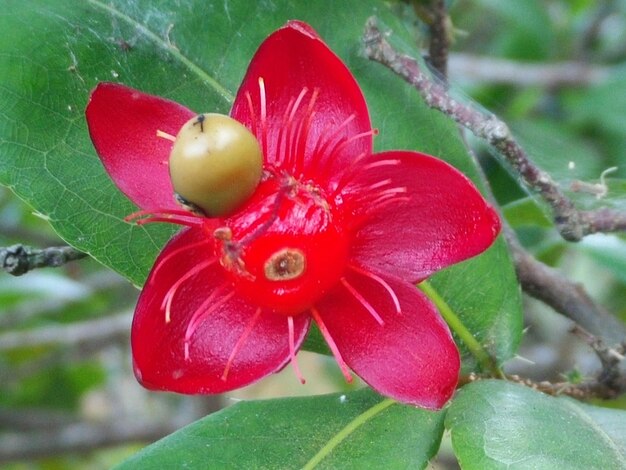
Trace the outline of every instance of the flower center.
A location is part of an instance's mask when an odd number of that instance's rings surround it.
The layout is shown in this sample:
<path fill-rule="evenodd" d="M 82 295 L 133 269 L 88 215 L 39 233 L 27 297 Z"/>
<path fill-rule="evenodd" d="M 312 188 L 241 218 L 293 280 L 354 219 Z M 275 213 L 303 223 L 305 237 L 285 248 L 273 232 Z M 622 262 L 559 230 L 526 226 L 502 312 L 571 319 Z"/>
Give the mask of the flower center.
<path fill-rule="evenodd" d="M 349 246 L 349 234 L 344 228 L 340 211 L 325 196 L 318 187 L 297 182 L 288 177 L 274 176 L 261 183 L 255 194 L 243 209 L 235 216 L 224 220 L 228 228 L 216 230 L 216 254 L 237 292 L 252 303 L 288 315 L 294 315 L 310 309 L 316 301 L 336 285 L 343 276 L 347 265 Z"/>
<path fill-rule="evenodd" d="M 285 248 L 274 254 L 266 261 L 264 269 L 266 278 L 271 281 L 281 281 L 299 278 L 305 272 L 306 264 L 306 258 L 304 254 L 301 250 L 294 248 Z"/>

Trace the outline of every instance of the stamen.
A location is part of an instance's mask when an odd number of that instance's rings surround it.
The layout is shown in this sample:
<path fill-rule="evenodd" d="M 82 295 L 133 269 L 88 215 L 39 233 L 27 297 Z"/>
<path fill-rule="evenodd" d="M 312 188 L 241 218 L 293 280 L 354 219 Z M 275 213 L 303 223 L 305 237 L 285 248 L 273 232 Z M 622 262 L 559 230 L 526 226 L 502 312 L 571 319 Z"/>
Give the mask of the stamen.
<path fill-rule="evenodd" d="M 400 160 L 394 159 L 381 160 L 369 163 L 365 165 L 361 166 L 361 161 L 370 155 L 363 153 L 358 156 L 342 174 L 336 187 L 334 190 L 333 196 L 335 195 L 345 188 L 357 170 L 361 172 L 380 167 L 392 165 L 394 166 L 400 164 Z M 367 189 L 371 189 L 370 185 Z"/>
<path fill-rule="evenodd" d="M 412 199 L 406 195 L 402 197 L 388 198 L 383 200 L 375 201 L 368 206 L 368 211 L 370 214 L 377 211 L 381 210 L 386 207 L 392 204 L 396 204 L 404 202 L 408 202 Z"/>
<path fill-rule="evenodd" d="M 301 384 L 305 384 L 306 381 L 299 367 L 296 355 L 295 348 L 295 342 L 294 321 L 292 316 L 288 316 L 289 345 L 290 361 L 293 367 L 295 373 L 297 377 Z"/>
<path fill-rule="evenodd" d="M 382 187 L 391 183 L 393 181 L 390 179 L 386 179 L 370 185 L 366 188 L 369 191 L 371 191 Z"/>
<path fill-rule="evenodd" d="M 396 192 L 394 193 L 389 193 L 377 195 L 376 199 L 372 200 L 368 202 L 368 209 L 372 210 L 375 206 L 381 203 L 386 203 L 390 200 L 394 200 L 395 202 L 399 202 L 400 200 L 409 201 L 411 197 L 405 196 L 398 196 L 401 194 L 407 194 L 404 192 Z"/>
<path fill-rule="evenodd" d="M 356 115 L 352 114 L 343 121 L 340 125 L 336 127 L 332 134 L 324 142 L 323 138 L 330 129 L 335 126 L 328 124 L 320 136 L 320 137 L 313 152 L 314 155 L 318 155 L 320 160 L 322 158 L 328 147 L 339 135 L 347 126 L 351 122 L 355 119 Z"/>
<path fill-rule="evenodd" d="M 260 99 L 260 118 L 261 124 L 261 144 L 263 155 L 267 155 L 267 121 L 266 123 L 267 115 L 267 106 L 265 85 L 263 77 L 259 77 L 258 79 Z"/>
<path fill-rule="evenodd" d="M 355 230 L 370 218 L 373 214 L 382 210 L 390 205 L 398 204 L 411 201 L 411 198 L 407 196 L 395 197 L 386 196 L 387 198 L 380 199 L 373 202 L 368 201 L 367 198 L 363 198 L 357 205 L 362 207 L 365 209 L 359 214 L 355 214 L 350 221 L 350 226 L 352 230 Z"/>
<path fill-rule="evenodd" d="M 171 217 L 152 217 L 144 219 L 138 220 L 135 224 L 139 226 L 145 225 L 151 223 L 156 223 L 160 222 L 165 223 L 170 223 L 178 225 L 184 225 L 182 226 L 192 227 L 196 226 L 200 224 L 199 222 L 195 222 L 187 221 L 182 219 L 178 219 Z"/>
<path fill-rule="evenodd" d="M 152 210 L 142 210 L 134 212 L 124 217 L 124 221 L 129 222 L 135 219 L 142 217 L 146 215 L 179 215 L 191 217 L 196 217 L 188 211 L 184 210 L 157 209 L 156 211 Z"/>
<path fill-rule="evenodd" d="M 266 94 L 264 81 L 263 77 L 259 77 L 258 80 L 260 96 L 260 100 L 261 122 L 265 122 L 267 114 L 266 101 Z"/>
<path fill-rule="evenodd" d="M 382 166 L 386 166 L 389 165 L 394 166 L 400 164 L 400 160 L 396 159 L 387 159 L 385 160 L 381 160 L 373 162 L 363 166 L 361 169 L 363 171 Z"/>
<path fill-rule="evenodd" d="M 369 155 L 367 153 L 363 152 L 353 159 L 348 168 L 347 168 L 341 173 L 338 181 L 336 185 L 333 190 L 331 197 L 335 196 L 345 188 L 357 170 L 360 171 L 359 168 L 361 161 Z"/>
<path fill-rule="evenodd" d="M 354 135 L 340 143 L 334 148 L 330 155 L 332 156 L 338 153 L 343 150 L 346 146 L 355 141 L 367 137 L 372 137 L 378 135 L 378 129 L 372 129 L 368 131 Z"/>
<path fill-rule="evenodd" d="M 252 125 L 252 132 L 255 136 L 257 135 L 258 125 L 256 116 L 253 104 L 251 95 L 249 91 L 246 91 L 245 95 L 248 106 L 249 111 Z"/>
<path fill-rule="evenodd" d="M 341 278 L 341 282 L 344 286 L 368 312 L 378 323 L 380 326 L 384 326 L 384 322 L 378 313 L 370 303 L 344 278 Z"/>
<path fill-rule="evenodd" d="M 325 167 L 319 171 L 327 176 L 330 169 L 330 162 L 335 161 L 336 157 L 339 152 L 343 151 L 346 146 L 359 139 L 379 134 L 377 129 L 372 129 L 372 130 L 351 136 L 352 137 L 340 139 L 329 152 L 328 156 L 324 160 Z"/>
<path fill-rule="evenodd" d="M 388 292 L 394 304 L 397 314 L 401 314 L 401 309 L 399 300 L 397 296 L 392 288 L 384 279 L 377 275 L 371 272 L 354 265 L 348 265 L 348 268 L 355 272 L 360 274 L 377 282 Z"/>
<path fill-rule="evenodd" d="M 276 151 L 276 160 L 275 164 L 279 167 L 284 168 L 286 159 L 288 145 L 287 143 L 287 139 L 285 139 L 285 130 L 288 126 L 288 121 L 290 113 L 295 101 L 293 97 L 291 97 L 283 115 L 282 122 L 281 126 L 279 126 Z"/>
<path fill-rule="evenodd" d="M 183 246 L 172 251 L 168 255 L 161 259 L 155 267 L 153 271 L 150 279 L 150 283 L 153 283 L 156 275 L 160 270 L 164 264 L 165 264 L 174 257 L 187 250 L 193 249 L 209 243 L 209 239 L 202 239 L 201 241 L 188 245 Z"/>
<path fill-rule="evenodd" d="M 218 260 L 214 257 L 213 259 L 200 263 L 187 272 L 170 287 L 163 299 L 160 308 L 161 310 L 165 310 L 165 322 L 168 323 L 171 321 L 171 305 L 175 294 L 180 286 L 186 281 L 213 264 Z"/>
<path fill-rule="evenodd" d="M 321 318 L 319 313 L 315 307 L 312 306 L 310 310 L 313 318 L 317 324 L 320 331 L 331 351 L 343 375 L 347 382 L 351 383 L 353 379 L 351 374 L 347 365 L 343 359 L 337 347 L 337 346 Z"/>
<path fill-rule="evenodd" d="M 226 381 L 231 366 L 234 359 L 236 355 L 243 345 L 249 336 L 257 322 L 262 312 L 261 306 L 260 308 L 259 306 L 253 316 L 248 323 L 244 331 L 235 344 L 226 365 L 221 378 L 222 381 Z"/>
<path fill-rule="evenodd" d="M 303 119 L 298 129 L 296 143 L 294 151 L 296 157 L 294 173 L 298 176 L 302 174 L 304 170 L 303 166 L 306 148 L 306 144 L 308 140 L 310 130 L 313 118 L 315 116 L 314 107 L 320 92 L 320 88 L 315 88 L 312 94 Z"/>
<path fill-rule="evenodd" d="M 294 173 L 293 168 L 295 162 L 292 160 L 296 157 L 295 152 L 295 145 L 297 140 L 299 129 L 296 130 L 295 137 L 293 132 L 294 128 L 294 120 L 299 107 L 304 97 L 308 92 L 308 88 L 304 87 L 297 97 L 288 119 L 288 131 L 286 140 L 287 146 L 287 156 L 286 169 Z"/>
<path fill-rule="evenodd" d="M 185 360 L 189 360 L 189 350 L 191 338 L 197 328 L 206 318 L 208 316 L 227 302 L 234 296 L 235 292 L 233 291 L 227 294 L 219 299 L 207 309 L 207 308 L 214 300 L 228 285 L 224 284 L 217 288 L 195 311 L 190 320 L 186 329 L 184 343 L 184 354 Z"/>
<path fill-rule="evenodd" d="M 170 141 L 175 142 L 176 138 L 176 137 L 170 134 L 163 131 L 157 129 L 156 134 L 157 137 L 165 139 Z"/>
<path fill-rule="evenodd" d="M 202 224 L 202 217 L 199 217 L 186 210 L 162 209 L 157 209 L 155 210 L 141 210 L 130 214 L 122 219 L 126 222 L 134 222 L 138 225 L 143 225 L 155 222 L 164 222 L 187 226 L 196 226 Z M 140 219 L 145 216 L 153 216 L 142 219 Z"/>

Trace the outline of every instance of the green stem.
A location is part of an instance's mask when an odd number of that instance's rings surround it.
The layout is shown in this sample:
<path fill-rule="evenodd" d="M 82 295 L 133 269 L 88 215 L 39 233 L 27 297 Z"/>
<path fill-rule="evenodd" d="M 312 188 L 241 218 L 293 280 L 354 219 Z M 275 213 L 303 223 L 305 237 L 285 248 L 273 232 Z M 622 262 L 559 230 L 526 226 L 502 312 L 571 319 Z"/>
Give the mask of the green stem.
<path fill-rule="evenodd" d="M 418 286 L 436 305 L 441 315 L 449 326 L 463 342 L 472 355 L 475 357 L 481 367 L 485 371 L 489 371 L 492 376 L 499 378 L 505 378 L 504 374 L 494 359 L 481 344 L 466 327 L 461 320 L 431 284 L 426 281 L 422 281 Z"/>
<path fill-rule="evenodd" d="M 359 427 L 387 408 L 396 403 L 394 400 L 389 399 L 385 399 L 369 409 L 355 418 L 329 440 L 302 468 L 302 470 L 309 470 L 313 469 L 326 457 L 342 442 Z"/>

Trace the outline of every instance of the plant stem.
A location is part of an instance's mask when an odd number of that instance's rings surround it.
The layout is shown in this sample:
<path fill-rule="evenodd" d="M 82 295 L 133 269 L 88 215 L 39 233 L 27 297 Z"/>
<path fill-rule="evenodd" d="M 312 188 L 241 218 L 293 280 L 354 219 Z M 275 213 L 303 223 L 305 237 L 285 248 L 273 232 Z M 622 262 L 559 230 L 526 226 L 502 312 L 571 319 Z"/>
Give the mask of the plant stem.
<path fill-rule="evenodd" d="M 329 440 L 302 468 L 302 470 L 312 470 L 325 458 L 332 453 L 332 451 L 348 437 L 358 428 L 372 419 L 377 415 L 397 402 L 391 399 L 385 399 L 355 418 Z"/>
<path fill-rule="evenodd" d="M 441 315 L 449 326 L 463 342 L 472 355 L 474 356 L 483 370 L 488 372 L 493 376 L 504 380 L 505 376 L 494 359 L 466 327 L 461 320 L 431 284 L 427 281 L 422 281 L 418 286 L 435 304 Z"/>

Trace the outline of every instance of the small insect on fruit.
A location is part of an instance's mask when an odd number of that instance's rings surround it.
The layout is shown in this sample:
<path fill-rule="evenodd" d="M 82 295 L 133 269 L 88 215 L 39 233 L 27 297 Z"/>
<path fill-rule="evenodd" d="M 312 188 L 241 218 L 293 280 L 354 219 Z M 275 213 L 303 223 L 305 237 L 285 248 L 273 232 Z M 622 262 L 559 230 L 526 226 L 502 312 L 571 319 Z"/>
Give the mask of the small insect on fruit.
<path fill-rule="evenodd" d="M 225 216 L 237 209 L 251 196 L 260 182 L 263 171 L 263 157 L 258 141 L 248 129 L 237 121 L 225 115 L 206 113 L 193 118 L 183 125 L 177 136 L 171 151 L 169 161 L 170 176 L 177 201 L 195 211 L 200 211 L 211 217 Z"/>

